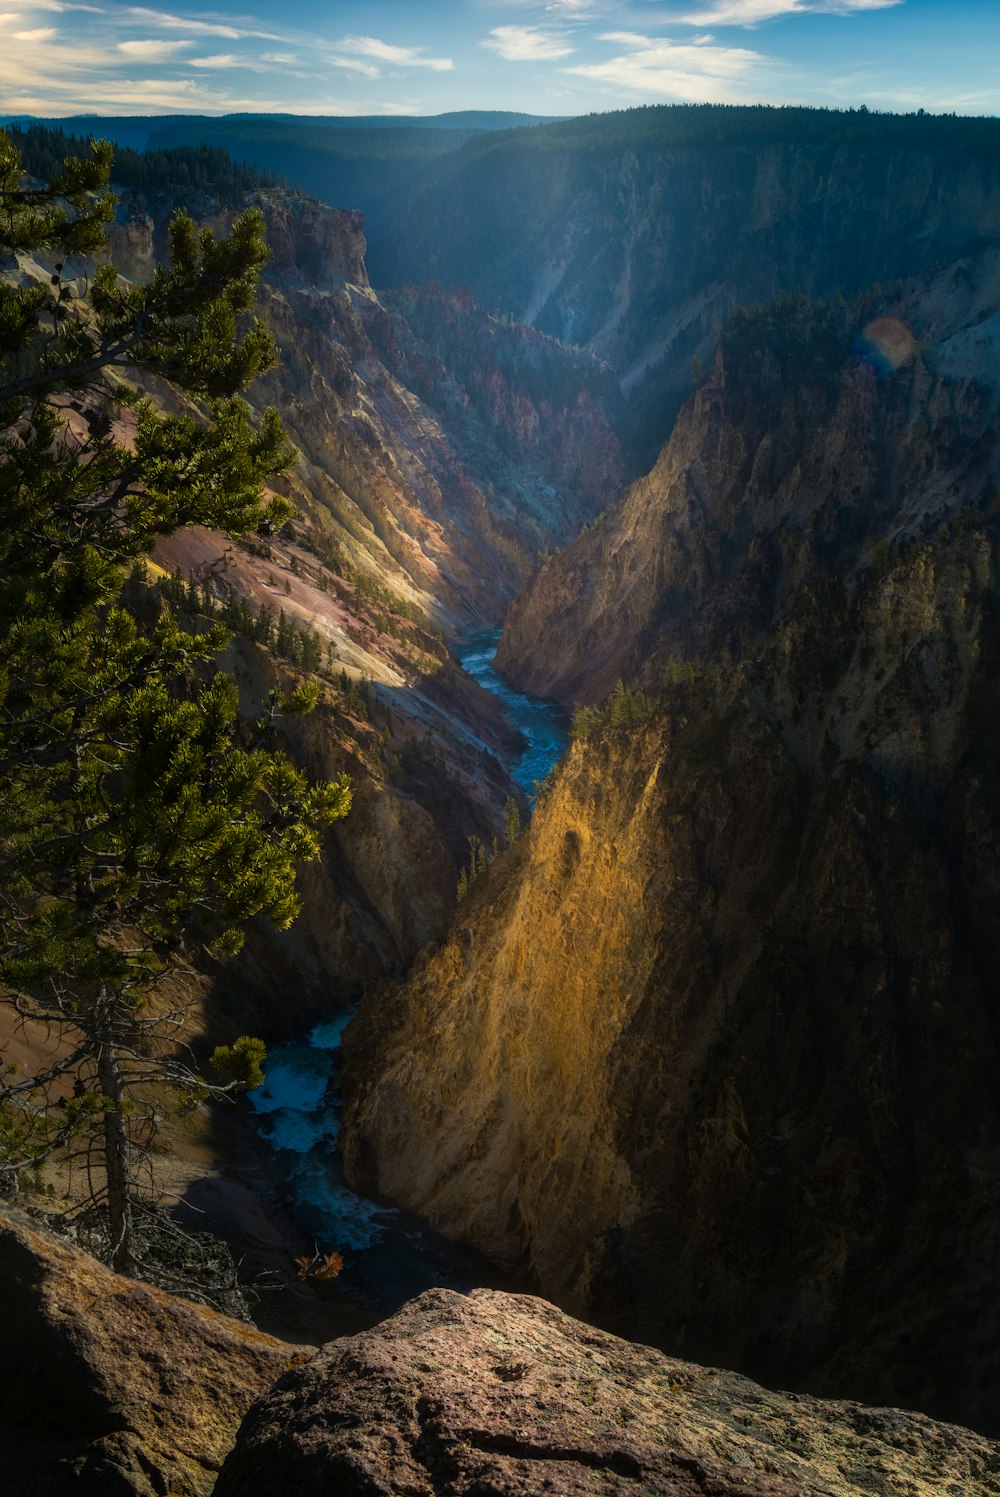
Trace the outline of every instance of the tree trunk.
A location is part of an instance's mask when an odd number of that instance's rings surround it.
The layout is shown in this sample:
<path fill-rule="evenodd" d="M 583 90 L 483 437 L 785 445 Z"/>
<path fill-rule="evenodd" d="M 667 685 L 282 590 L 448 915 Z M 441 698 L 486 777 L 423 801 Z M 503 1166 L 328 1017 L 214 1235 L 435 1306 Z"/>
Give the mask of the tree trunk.
<path fill-rule="evenodd" d="M 104 1115 L 104 1158 L 107 1190 L 110 1243 L 110 1264 L 118 1273 L 131 1273 L 134 1266 L 132 1252 L 133 1244 L 132 1215 L 129 1188 L 129 1143 L 121 1105 L 125 1099 L 125 1091 L 111 1032 L 110 1011 L 105 1018 L 98 1056 L 98 1078 L 102 1093 L 115 1105 L 106 1109 Z"/>

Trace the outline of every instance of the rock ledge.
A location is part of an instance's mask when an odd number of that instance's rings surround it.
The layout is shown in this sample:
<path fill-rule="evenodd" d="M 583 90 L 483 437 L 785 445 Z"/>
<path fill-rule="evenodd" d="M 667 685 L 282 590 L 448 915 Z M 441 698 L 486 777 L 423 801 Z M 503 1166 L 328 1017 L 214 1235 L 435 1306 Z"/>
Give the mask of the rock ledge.
<path fill-rule="evenodd" d="M 506 1497 L 516 1493 L 611 1494 L 664 1493 L 684 1497 L 839 1497 L 839 1493 L 910 1497 L 1000 1493 L 1000 1444 L 920 1415 L 768 1391 L 737 1375 L 684 1363 L 588 1327 L 539 1299 L 478 1290 L 467 1296 L 432 1289 L 370 1332 L 330 1344 L 309 1364 L 290 1372 L 250 1410 L 216 1486 L 215 1497 L 266 1491 L 269 1497 L 317 1497 L 321 1494 L 445 1494 L 449 1497 Z"/>

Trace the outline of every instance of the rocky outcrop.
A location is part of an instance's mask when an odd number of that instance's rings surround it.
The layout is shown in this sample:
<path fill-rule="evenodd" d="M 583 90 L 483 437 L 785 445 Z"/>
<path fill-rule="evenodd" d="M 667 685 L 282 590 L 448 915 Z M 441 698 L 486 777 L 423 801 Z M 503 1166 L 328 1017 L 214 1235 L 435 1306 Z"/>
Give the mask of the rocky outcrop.
<path fill-rule="evenodd" d="M 987 1288 L 1000 1242 L 1000 1111 L 993 1079 L 1000 1064 L 999 783 L 993 746 L 1000 731 L 995 386 L 945 373 L 949 347 L 970 345 L 965 325 L 894 375 L 878 378 L 867 357 L 829 364 L 811 314 L 798 332 L 728 345 L 653 477 L 599 530 L 542 573 L 527 660 L 546 665 L 545 646 L 563 647 L 548 678 L 597 695 L 621 672 L 639 688 L 578 719 L 579 738 L 523 838 L 478 880 L 443 946 L 420 960 L 408 983 L 371 993 L 345 1040 L 348 1096 L 343 1144 L 351 1179 L 419 1211 L 572 1307 L 679 1353 L 812 1391 L 896 1403 L 995 1430 L 999 1324 Z M 590 596 L 576 591 L 584 565 L 595 559 Z M 988 348 L 990 318 L 975 324 Z"/>
<path fill-rule="evenodd" d="M 62 1492 L 94 1497 L 207 1497 L 239 1424 L 251 1403 L 304 1356 L 302 1348 L 286 1346 L 252 1327 L 144 1284 L 119 1277 L 17 1212 L 0 1210 L 0 1379 L 3 1389 L 0 1435 L 6 1488 L 22 1497 L 58 1497 Z"/>
<path fill-rule="evenodd" d="M 329 1493 L 375 1497 L 445 1493 L 453 1497 L 507 1497 L 513 1493 L 607 1494 L 646 1493 L 678 1497 L 846 1497 L 877 1492 L 890 1497 L 1000 1493 L 1000 1447 L 966 1430 L 898 1411 L 771 1392 L 734 1374 L 692 1365 L 596 1331 L 537 1299 L 476 1290 L 467 1297 L 437 1289 L 426 1293 L 366 1334 L 331 1344 L 304 1368 L 291 1372 L 250 1412 L 219 1478 L 215 1497 L 232 1497 L 263 1488 L 277 1497 L 324 1497 Z"/>
<path fill-rule="evenodd" d="M 271 251 L 270 274 L 277 279 L 296 279 L 319 288 L 334 289 L 346 283 L 366 290 L 369 286 L 365 257 L 364 221 L 360 212 L 342 209 L 328 209 L 324 204 L 300 194 L 274 193 L 263 196 L 267 241 Z"/>

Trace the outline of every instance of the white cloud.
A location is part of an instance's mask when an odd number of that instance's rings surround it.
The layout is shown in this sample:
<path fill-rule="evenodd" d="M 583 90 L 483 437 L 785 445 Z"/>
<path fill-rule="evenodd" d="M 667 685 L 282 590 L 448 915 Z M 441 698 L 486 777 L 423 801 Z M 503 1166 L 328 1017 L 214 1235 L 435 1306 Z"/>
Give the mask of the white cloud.
<path fill-rule="evenodd" d="M 740 88 L 751 72 L 770 61 L 761 54 L 747 49 L 710 45 L 702 37 L 695 43 L 679 43 L 666 39 L 655 39 L 632 33 L 607 33 L 602 39 L 626 46 L 630 49 L 602 63 L 582 64 L 566 69 L 571 74 L 650 97 L 706 102 L 743 102 L 747 96 L 746 87 Z"/>
<path fill-rule="evenodd" d="M 252 26 L 236 26 L 225 22 L 194 20 L 168 12 L 144 7 L 131 6 L 123 13 L 139 20 L 145 25 L 168 30 L 180 30 L 203 36 L 214 36 L 229 40 L 260 39 L 281 42 L 287 39 L 272 32 L 258 29 Z"/>
<path fill-rule="evenodd" d="M 52 38 L 57 34 L 56 28 L 35 28 L 37 29 L 17 31 L 12 34 L 17 40 L 26 42 L 43 41 Z"/>
<path fill-rule="evenodd" d="M 369 79 L 378 79 L 381 75 L 378 67 L 359 58 L 345 57 L 335 53 L 324 55 L 323 61 L 328 65 L 339 68 Z"/>
<path fill-rule="evenodd" d="M 119 41 L 116 50 L 127 57 L 146 61 L 155 62 L 166 59 L 173 55 L 194 45 L 190 40 L 165 41 L 157 39 Z"/>
<path fill-rule="evenodd" d="M 431 58 L 424 55 L 425 48 L 397 46 L 369 36 L 349 36 L 338 41 L 336 45 L 342 51 L 359 53 L 399 66 L 428 68 L 435 71 L 448 71 L 453 69 L 454 64 L 451 58 Z"/>
<path fill-rule="evenodd" d="M 227 54 L 217 54 L 189 59 L 189 65 L 197 68 L 214 69 L 227 69 L 247 65 L 244 60 L 233 53 Z"/>
<path fill-rule="evenodd" d="M 650 39 L 638 33 L 623 31 L 613 31 L 599 34 L 598 40 L 625 46 L 646 46 L 651 45 Z"/>
<path fill-rule="evenodd" d="M 685 14 L 678 18 L 683 24 L 698 25 L 729 25 L 754 26 L 766 21 L 790 16 L 811 13 L 849 14 L 888 8 L 904 3 L 906 0 L 711 0 L 706 8 Z"/>
<path fill-rule="evenodd" d="M 503 58 L 510 61 L 537 61 L 557 59 L 571 55 L 575 49 L 559 37 L 535 27 L 510 25 L 493 28 L 480 45 L 496 52 Z"/>
<path fill-rule="evenodd" d="M 82 11 L 94 14 L 106 14 L 103 7 L 82 3 L 63 3 L 63 0 L 26 0 L 25 8 L 31 10 L 39 10 L 47 12 L 64 13 L 74 11 Z"/>

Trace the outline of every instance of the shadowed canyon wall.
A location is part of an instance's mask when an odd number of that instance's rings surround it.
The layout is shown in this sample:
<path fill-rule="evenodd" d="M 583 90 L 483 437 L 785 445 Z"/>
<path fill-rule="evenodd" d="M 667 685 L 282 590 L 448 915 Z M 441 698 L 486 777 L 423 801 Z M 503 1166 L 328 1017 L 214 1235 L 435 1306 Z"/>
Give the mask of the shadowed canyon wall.
<path fill-rule="evenodd" d="M 353 1179 L 425 1214 L 556 1296 L 627 1333 L 783 1383 L 914 1406 L 995 1427 L 996 1321 L 988 1286 L 999 1241 L 1000 1117 L 996 1100 L 1000 779 L 996 772 L 998 634 L 996 259 L 987 255 L 850 310 L 792 301 L 735 325 L 654 470 L 605 522 L 544 568 L 513 614 L 504 645 L 506 665 L 521 685 L 598 702 L 622 674 L 630 688 L 577 718 L 578 739 L 520 842 L 477 882 L 442 948 L 421 958 L 407 986 L 384 985 L 369 996 L 346 1042 L 350 1094 L 343 1150 Z"/>
<path fill-rule="evenodd" d="M 399 207 L 399 231 L 375 245 L 374 262 L 380 285 L 439 278 L 449 285 L 468 283 L 477 300 L 570 343 L 586 345 L 612 364 L 630 401 L 630 439 L 645 463 L 652 462 L 693 382 L 692 360 L 705 367 L 737 303 L 753 304 L 798 289 L 811 296 L 855 295 L 872 284 L 924 272 L 995 239 L 1000 227 L 1000 181 L 996 121 L 870 117 L 866 112 L 666 106 L 626 111 L 474 140 L 439 164 L 426 184 Z"/>

